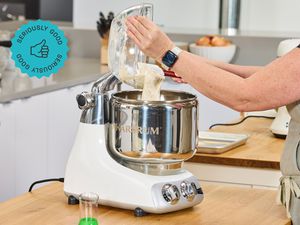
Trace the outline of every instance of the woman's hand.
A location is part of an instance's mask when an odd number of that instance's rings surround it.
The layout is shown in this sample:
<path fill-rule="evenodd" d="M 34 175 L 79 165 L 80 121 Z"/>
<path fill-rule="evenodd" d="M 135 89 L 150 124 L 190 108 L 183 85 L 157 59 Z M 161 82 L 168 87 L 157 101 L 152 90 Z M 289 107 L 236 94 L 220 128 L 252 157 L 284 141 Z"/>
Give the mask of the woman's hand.
<path fill-rule="evenodd" d="M 151 57 L 160 63 L 162 57 L 166 52 L 174 47 L 174 45 L 167 35 L 160 30 L 157 25 L 156 25 L 151 21 L 145 17 L 141 16 L 133 16 L 126 19 L 127 33 L 128 35 L 136 44 L 147 56 Z"/>

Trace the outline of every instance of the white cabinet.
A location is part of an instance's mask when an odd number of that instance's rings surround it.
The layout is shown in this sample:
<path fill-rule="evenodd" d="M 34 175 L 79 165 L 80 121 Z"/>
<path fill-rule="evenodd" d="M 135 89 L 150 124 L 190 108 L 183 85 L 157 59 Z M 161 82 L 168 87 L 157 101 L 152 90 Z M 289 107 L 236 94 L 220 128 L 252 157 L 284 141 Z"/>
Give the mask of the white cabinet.
<path fill-rule="evenodd" d="M 78 107 L 76 101 L 76 95 L 80 93 L 85 90 L 90 90 L 90 87 L 82 86 L 77 86 L 69 89 L 65 89 L 53 92 L 48 94 L 48 104 L 49 108 L 48 113 L 48 117 L 49 125 L 48 123 L 47 146 L 47 157 L 48 171 L 47 175 L 49 178 L 58 177 L 64 177 L 65 168 L 70 151 L 72 147 L 79 123 L 80 119 L 81 111 Z"/>
<path fill-rule="evenodd" d="M 37 180 L 50 178 L 63 177 L 68 156 L 73 144 L 77 129 L 80 120 L 81 110 L 78 109 L 76 101 L 76 95 L 84 90 L 89 91 L 92 85 L 88 84 L 60 90 L 39 95 L 24 99 L 13 101 L 8 104 L 0 104 L 0 202 L 8 199 L 22 193 L 27 192 L 30 185 Z"/>
<path fill-rule="evenodd" d="M 0 104 L 0 202 L 15 195 L 15 156 L 16 158 L 15 149 L 15 109 L 13 104 Z"/>
<path fill-rule="evenodd" d="M 16 162 L 16 194 L 20 194 L 28 190 L 31 183 L 37 180 L 45 178 L 47 171 L 47 127 L 49 122 L 47 118 L 48 114 L 47 93 L 42 95 L 36 96 L 26 99 L 18 100 L 14 102 L 15 106 L 15 124 L 16 128 L 15 132 Z"/>
<path fill-rule="evenodd" d="M 84 90 L 90 90 L 85 86 L 81 85 L 72 88 L 68 88 L 32 97 L 24 100 L 16 101 L 16 190 L 16 195 L 27 191 L 30 184 L 37 180 L 51 178 L 64 177 L 65 168 L 68 157 L 73 144 L 80 118 L 81 110 L 78 109 L 76 101 L 76 95 Z"/>

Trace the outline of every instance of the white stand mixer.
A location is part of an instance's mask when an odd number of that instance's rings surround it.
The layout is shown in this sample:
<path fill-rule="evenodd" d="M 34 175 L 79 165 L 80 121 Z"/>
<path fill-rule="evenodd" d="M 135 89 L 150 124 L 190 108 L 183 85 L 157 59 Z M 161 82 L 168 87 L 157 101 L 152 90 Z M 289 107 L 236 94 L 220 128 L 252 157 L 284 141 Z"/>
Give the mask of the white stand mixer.
<path fill-rule="evenodd" d="M 129 91 L 116 93 L 110 97 L 109 92 L 120 82 L 117 78 L 119 67 L 117 63 L 124 46 L 128 48 L 130 40 L 124 39 L 125 43 L 118 44 L 113 34 L 122 35 L 126 34 L 119 26 L 126 16 L 138 13 L 143 15 L 152 10 L 152 5 L 144 4 L 126 10 L 115 18 L 112 25 L 109 47 L 113 48 L 110 52 L 110 73 L 106 74 L 94 84 L 91 93 L 84 92 L 77 96 L 78 105 L 83 111 L 76 139 L 67 164 L 65 178 L 64 191 L 68 197 L 73 196 L 78 199 L 79 194 L 86 192 L 93 192 L 99 194 L 99 204 L 121 208 L 135 210 L 136 215 L 143 215 L 143 212 L 158 213 L 170 212 L 194 206 L 200 203 L 204 197 L 197 178 L 182 168 L 183 161 L 194 156 L 198 132 L 197 121 L 197 101 L 195 96 L 183 92 L 161 91 L 161 101 L 153 102 L 144 102 L 140 100 L 141 91 Z M 136 55 L 141 56 L 141 52 L 134 46 Z M 135 62 L 139 61 L 135 57 L 131 57 Z"/>
<path fill-rule="evenodd" d="M 67 195 L 72 195 L 76 197 L 85 192 L 93 192 L 98 194 L 100 198 L 99 203 L 105 205 L 132 210 L 139 208 L 147 212 L 156 213 L 164 213 L 178 210 L 194 206 L 201 202 L 203 198 L 203 194 L 198 181 L 191 173 L 185 170 L 178 174 L 165 176 L 148 175 L 128 168 L 116 162 L 109 154 L 106 149 L 105 125 L 97 125 L 80 123 L 79 128 L 74 146 L 68 162 L 65 179 L 64 190 Z M 193 187 L 183 187 L 186 185 L 196 185 Z M 193 199 L 189 201 L 190 195 L 194 195 Z M 186 198 L 183 193 L 186 190 Z M 181 186 L 185 189 L 181 190 Z"/>

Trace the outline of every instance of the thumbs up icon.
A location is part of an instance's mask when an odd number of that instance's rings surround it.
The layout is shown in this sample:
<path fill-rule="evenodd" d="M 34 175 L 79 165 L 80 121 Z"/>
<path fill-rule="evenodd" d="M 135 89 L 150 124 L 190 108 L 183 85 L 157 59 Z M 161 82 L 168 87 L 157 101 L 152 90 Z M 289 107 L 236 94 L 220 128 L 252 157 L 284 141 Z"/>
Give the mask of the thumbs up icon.
<path fill-rule="evenodd" d="M 39 58 L 46 58 L 48 57 L 49 49 L 47 45 L 46 46 L 46 41 L 44 38 L 41 42 L 35 45 L 30 47 L 30 54 Z"/>

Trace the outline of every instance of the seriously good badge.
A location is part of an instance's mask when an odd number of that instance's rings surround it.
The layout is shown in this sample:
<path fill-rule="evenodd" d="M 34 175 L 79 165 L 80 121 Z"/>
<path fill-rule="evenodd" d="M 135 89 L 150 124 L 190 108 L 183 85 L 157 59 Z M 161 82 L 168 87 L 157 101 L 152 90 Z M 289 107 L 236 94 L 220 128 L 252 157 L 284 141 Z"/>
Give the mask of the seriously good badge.
<path fill-rule="evenodd" d="M 64 35 L 63 31 L 62 31 L 55 25 L 47 21 L 38 20 L 36 21 L 32 21 L 24 25 L 16 32 L 14 37 L 12 40 L 12 45 L 11 49 L 12 53 L 12 58 L 15 62 L 16 65 L 22 72 L 27 74 L 31 77 L 36 77 L 40 78 L 45 76 L 48 77 L 52 74 L 57 73 L 60 68 L 63 67 L 64 63 L 67 58 L 68 47 L 67 44 L 67 40 Z"/>

